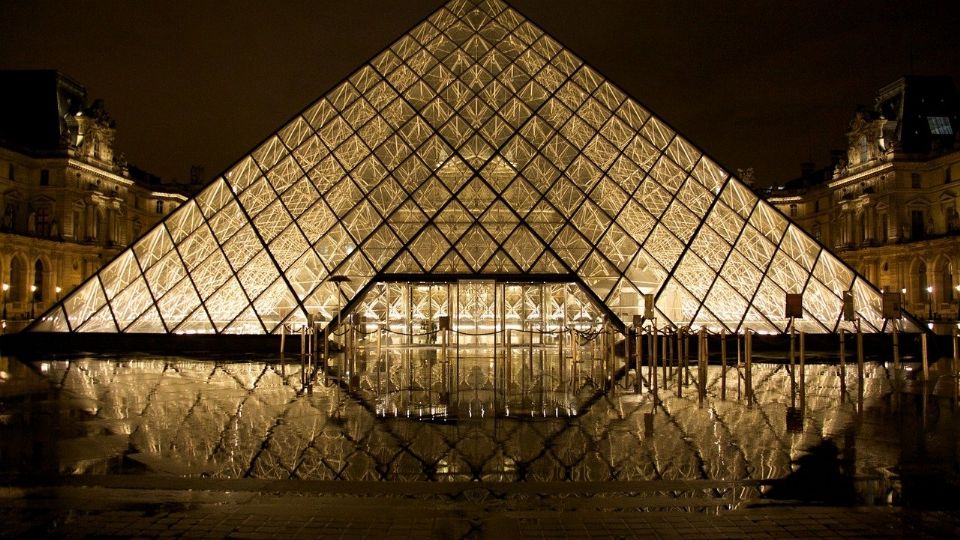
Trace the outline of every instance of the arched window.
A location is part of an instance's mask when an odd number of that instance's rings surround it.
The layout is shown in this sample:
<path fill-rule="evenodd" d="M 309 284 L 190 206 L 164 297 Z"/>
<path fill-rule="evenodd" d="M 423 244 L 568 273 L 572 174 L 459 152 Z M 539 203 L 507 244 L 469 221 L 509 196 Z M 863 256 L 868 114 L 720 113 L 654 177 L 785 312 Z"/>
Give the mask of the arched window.
<path fill-rule="evenodd" d="M 25 277 L 25 265 L 19 257 L 14 257 L 11 262 L 10 273 L 10 295 L 9 300 L 12 302 L 22 302 L 25 297 L 26 288 Z"/>
<path fill-rule="evenodd" d="M 918 286 L 917 291 L 917 298 L 921 301 L 927 301 L 927 290 L 928 285 L 927 278 L 927 269 L 926 264 L 922 261 L 920 261 L 917 267 L 917 282 Z"/>
<path fill-rule="evenodd" d="M 41 260 L 37 259 L 35 263 L 34 282 L 35 289 L 33 293 L 32 302 L 42 302 L 44 289 L 43 287 L 44 279 L 44 266 Z"/>

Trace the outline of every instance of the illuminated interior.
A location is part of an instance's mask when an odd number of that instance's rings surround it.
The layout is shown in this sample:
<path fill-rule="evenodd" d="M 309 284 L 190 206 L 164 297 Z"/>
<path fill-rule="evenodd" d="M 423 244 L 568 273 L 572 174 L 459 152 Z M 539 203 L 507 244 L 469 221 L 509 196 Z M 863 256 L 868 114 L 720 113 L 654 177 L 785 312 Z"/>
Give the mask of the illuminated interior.
<path fill-rule="evenodd" d="M 789 326 L 784 310 L 786 293 L 803 293 L 803 316 L 796 328 L 808 332 L 830 332 L 853 325 L 841 320 L 842 294 L 851 291 L 864 332 L 883 330 L 880 293 L 806 233 L 629 96 L 517 12 L 498 0 L 453 0 L 299 114 L 66 297 L 31 327 L 34 331 L 89 332 L 265 334 L 306 323 L 308 314 L 329 321 L 371 283 L 447 276 L 552 282 L 559 276 L 575 276 L 607 314 L 628 325 L 643 311 L 643 294 L 653 294 L 659 326 L 707 327 L 712 330 L 782 332 Z M 901 320 L 906 330 L 916 329 L 910 319 Z"/>
<path fill-rule="evenodd" d="M 417 408 L 418 415 L 445 416 L 451 408 L 463 415 L 505 414 L 549 410 L 551 415 L 574 414 L 582 401 L 582 394 L 589 395 L 604 385 L 616 363 L 602 355 L 603 335 L 605 316 L 576 282 L 509 282 L 471 279 L 447 282 L 387 282 L 374 285 L 354 308 L 352 322 L 330 337 L 332 341 L 351 343 L 341 365 L 355 393 L 376 405 L 379 414 L 390 415 Z"/>

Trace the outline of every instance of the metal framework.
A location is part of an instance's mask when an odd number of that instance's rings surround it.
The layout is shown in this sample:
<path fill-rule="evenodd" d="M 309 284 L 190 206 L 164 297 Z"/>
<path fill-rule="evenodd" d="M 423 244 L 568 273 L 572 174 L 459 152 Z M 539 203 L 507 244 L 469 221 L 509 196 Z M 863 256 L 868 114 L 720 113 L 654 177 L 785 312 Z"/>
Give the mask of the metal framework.
<path fill-rule="evenodd" d="M 784 332 L 789 324 L 783 313 L 786 293 L 804 293 L 804 316 L 797 330 L 828 333 L 853 324 L 841 321 L 842 293 L 852 291 L 864 332 L 883 330 L 880 293 L 810 236 L 558 42 L 499 0 L 452 0 L 294 118 L 46 313 L 30 330 L 66 332 L 273 333 L 284 324 L 303 324 L 309 313 L 329 321 L 371 284 L 395 276 L 515 276 L 527 281 L 560 279 L 579 283 L 620 325 L 642 312 L 643 294 L 655 294 L 657 317 L 666 324 L 738 331 Z M 917 329 L 911 318 L 904 318 L 907 329 Z"/>

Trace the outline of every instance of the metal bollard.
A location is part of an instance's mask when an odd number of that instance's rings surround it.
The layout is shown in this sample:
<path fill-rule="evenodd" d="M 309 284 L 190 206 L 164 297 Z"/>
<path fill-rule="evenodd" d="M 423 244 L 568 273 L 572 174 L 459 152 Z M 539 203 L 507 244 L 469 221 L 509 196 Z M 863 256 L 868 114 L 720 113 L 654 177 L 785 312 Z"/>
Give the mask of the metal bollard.
<path fill-rule="evenodd" d="M 799 336 L 799 371 L 800 381 L 801 387 L 805 384 L 805 332 L 800 331 Z"/>
<path fill-rule="evenodd" d="M 652 385 L 652 389 L 654 396 L 654 406 L 657 402 L 658 390 L 658 367 L 659 359 L 658 355 L 657 338 L 658 331 L 655 322 L 651 326 L 651 344 L 650 367 Z"/>
<path fill-rule="evenodd" d="M 839 351 L 840 373 L 841 389 L 845 388 L 846 377 L 845 354 L 845 330 L 841 328 L 839 331 Z"/>
<path fill-rule="evenodd" d="M 950 376 L 954 378 L 957 374 L 958 368 L 958 364 L 960 364 L 960 343 L 957 328 L 953 328 L 952 332 L 953 352 L 953 356 L 951 366 L 951 371 Z"/>
<path fill-rule="evenodd" d="M 683 335 L 684 331 L 682 328 L 678 328 L 676 336 L 676 353 L 675 358 L 676 362 L 677 374 L 676 386 L 677 397 L 682 397 L 684 372 L 681 360 L 684 354 L 684 342 Z"/>
<path fill-rule="evenodd" d="M 722 375 L 721 380 L 721 400 L 726 400 L 727 366 L 727 346 L 725 329 L 721 329 L 720 335 L 721 355 L 721 371 Z"/>
<path fill-rule="evenodd" d="M 749 403 L 753 401 L 752 376 L 751 370 L 752 358 L 752 331 L 748 329 L 745 331 L 744 342 L 745 370 L 745 396 L 748 402 Z"/>
<path fill-rule="evenodd" d="M 892 321 L 893 327 L 892 337 L 893 341 L 893 354 L 894 362 L 895 380 L 899 380 L 900 374 L 900 362 L 899 339 L 898 321 Z"/>
<path fill-rule="evenodd" d="M 857 319 L 857 325 L 856 344 L 857 352 L 858 374 L 858 382 L 862 387 L 864 374 L 864 356 L 863 337 L 860 319 Z"/>
<path fill-rule="evenodd" d="M 701 406 L 705 398 L 706 388 L 707 369 L 708 357 L 708 341 L 705 327 L 700 329 L 700 344 L 698 348 L 699 353 L 698 364 L 698 374 L 699 400 Z"/>

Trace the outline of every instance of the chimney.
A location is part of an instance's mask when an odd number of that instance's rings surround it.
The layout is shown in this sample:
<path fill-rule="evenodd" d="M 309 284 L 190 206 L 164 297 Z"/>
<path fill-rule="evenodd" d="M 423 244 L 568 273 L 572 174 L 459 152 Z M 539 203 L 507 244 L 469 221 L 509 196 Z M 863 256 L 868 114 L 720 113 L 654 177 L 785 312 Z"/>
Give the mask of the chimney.
<path fill-rule="evenodd" d="M 835 166 L 846 159 L 846 152 L 843 150 L 837 150 L 835 149 L 830 151 L 831 159 L 831 165 Z"/>
<path fill-rule="evenodd" d="M 201 184 L 205 175 L 205 168 L 201 165 L 193 165 L 190 169 L 190 183 L 193 185 Z"/>

